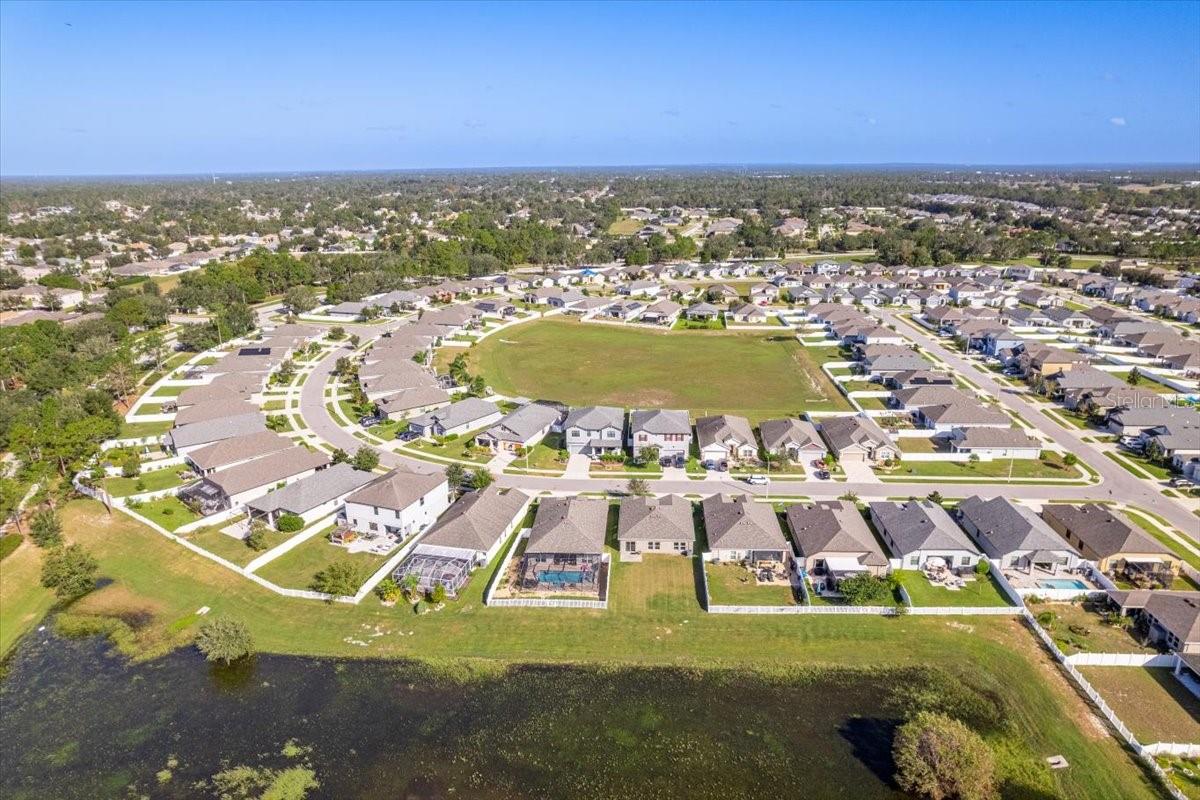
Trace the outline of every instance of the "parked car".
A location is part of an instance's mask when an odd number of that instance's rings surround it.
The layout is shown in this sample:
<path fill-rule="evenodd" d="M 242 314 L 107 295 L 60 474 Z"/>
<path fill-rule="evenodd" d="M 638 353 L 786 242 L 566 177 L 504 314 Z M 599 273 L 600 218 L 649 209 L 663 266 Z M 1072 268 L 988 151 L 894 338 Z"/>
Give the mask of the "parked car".
<path fill-rule="evenodd" d="M 718 471 L 725 472 L 729 470 L 729 464 L 727 460 L 722 460 L 717 467 Z"/>
<path fill-rule="evenodd" d="M 686 461 L 685 457 L 681 454 L 677 454 L 674 458 L 673 465 L 678 468 L 682 468 L 686 466 Z"/>
<path fill-rule="evenodd" d="M 659 465 L 663 467 L 671 466 L 673 462 L 671 456 L 664 456 L 659 458 Z"/>
<path fill-rule="evenodd" d="M 702 462 L 702 465 L 705 470 L 716 470 L 716 463 L 710 460 L 705 460 L 707 461 Z"/>
<path fill-rule="evenodd" d="M 375 416 L 365 416 L 360 418 L 359 423 L 363 428 L 369 428 L 379 424 L 381 421 L 379 417 Z"/>
<path fill-rule="evenodd" d="M 420 438 L 418 433 L 408 430 L 397 434 L 395 438 L 399 441 L 404 442 L 409 442 Z"/>
<path fill-rule="evenodd" d="M 817 478 L 823 480 L 828 480 L 830 477 L 830 473 L 825 470 L 820 470 L 815 473 Z"/>
<path fill-rule="evenodd" d="M 1169 481 L 1169 485 L 1172 487 L 1181 488 L 1185 488 L 1193 486 L 1194 482 L 1188 478 L 1180 476 L 1174 476 Z"/>
<path fill-rule="evenodd" d="M 745 479 L 746 483 L 753 485 L 766 485 L 770 482 L 766 476 L 758 474 L 750 474 Z"/>

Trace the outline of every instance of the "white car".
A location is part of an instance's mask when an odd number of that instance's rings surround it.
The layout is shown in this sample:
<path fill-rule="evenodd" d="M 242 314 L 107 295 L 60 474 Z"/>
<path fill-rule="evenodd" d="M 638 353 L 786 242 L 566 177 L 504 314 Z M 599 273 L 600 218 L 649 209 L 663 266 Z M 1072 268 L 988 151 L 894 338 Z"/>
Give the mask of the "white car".
<path fill-rule="evenodd" d="M 753 485 L 766 485 L 769 483 L 769 479 L 763 475 L 753 474 L 746 477 L 746 483 Z"/>

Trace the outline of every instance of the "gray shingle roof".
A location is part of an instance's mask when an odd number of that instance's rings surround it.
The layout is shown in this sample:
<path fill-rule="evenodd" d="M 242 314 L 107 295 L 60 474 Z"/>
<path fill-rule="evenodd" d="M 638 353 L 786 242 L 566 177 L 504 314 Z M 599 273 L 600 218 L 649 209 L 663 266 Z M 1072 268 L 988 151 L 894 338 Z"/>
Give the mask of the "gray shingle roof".
<path fill-rule="evenodd" d="M 371 482 L 348 497 L 346 501 L 393 510 L 403 510 L 439 486 L 448 484 L 445 476 L 439 473 L 434 474 L 414 472 L 402 469 L 394 469 L 385 475 L 377 477 Z"/>
<path fill-rule="evenodd" d="M 696 423 L 696 432 L 698 443 L 701 448 L 714 443 L 726 443 L 733 439 L 739 444 L 755 444 L 755 439 L 749 421 L 744 417 L 732 415 L 716 415 L 697 418 Z"/>
<path fill-rule="evenodd" d="M 622 408 L 606 406 L 586 406 L 572 409 L 564 421 L 564 427 L 569 428 L 576 427 L 587 430 L 598 430 L 610 427 L 623 431 L 624 423 L 624 412 Z"/>
<path fill-rule="evenodd" d="M 226 495 L 231 496 L 286 479 L 303 472 L 319 468 L 329 463 L 329 457 L 321 452 L 310 451 L 302 447 L 297 446 L 275 452 L 218 472 L 204 479 L 220 488 Z"/>
<path fill-rule="evenodd" d="M 497 486 L 491 486 L 482 491 L 468 493 L 457 499 L 420 541 L 418 548 L 422 545 L 467 549 L 485 553 L 490 550 L 530 499 L 528 495 L 514 489 L 502 491 Z"/>
<path fill-rule="evenodd" d="M 409 423 L 426 426 L 439 422 L 444 428 L 452 428 L 464 425 L 470 426 L 476 425 L 487 417 L 495 415 L 498 411 L 496 404 L 479 398 L 471 397 L 413 418 Z"/>
<path fill-rule="evenodd" d="M 653 434 L 682 434 L 690 437 L 691 427 L 688 412 L 684 410 L 656 409 L 635 409 L 630 412 L 630 428 L 632 435 L 642 431 Z"/>
<path fill-rule="evenodd" d="M 603 552 L 608 516 L 608 503 L 602 499 L 575 497 L 548 497 L 541 499 L 526 549 L 527 553 L 581 554 L 598 554 Z"/>
<path fill-rule="evenodd" d="M 792 418 L 771 419 L 760 422 L 759 428 L 764 448 L 769 451 L 776 452 L 783 450 L 789 444 L 795 445 L 803 449 L 810 449 L 824 451 L 825 447 L 818 434 L 815 425 L 809 421 Z"/>
<path fill-rule="evenodd" d="M 772 505 L 754 502 L 745 495 L 730 496 L 714 495 L 701 501 L 709 550 L 734 549 L 738 550 L 755 549 L 787 549 L 788 545 L 782 534 Z"/>
<path fill-rule="evenodd" d="M 486 431 L 487 435 L 499 441 L 524 442 L 537 433 L 558 421 L 562 415 L 560 409 L 547 404 L 536 402 L 521 407 L 509 413 Z"/>
<path fill-rule="evenodd" d="M 261 413 L 254 412 L 226 418 L 213 419 L 176 428 L 169 432 L 166 436 L 168 443 L 175 448 L 188 447 L 206 444 L 235 437 L 249 435 L 266 428 Z"/>
<path fill-rule="evenodd" d="M 1042 550 L 1056 552 L 1075 552 L 1073 548 L 1032 511 L 1001 497 L 986 499 L 977 494 L 963 500 L 958 507 L 958 512 L 968 525 L 968 529 L 975 528 L 975 540 L 990 557 L 1000 558 L 1014 552 Z"/>
<path fill-rule="evenodd" d="M 1095 558 L 1104 558 L 1121 553 L 1138 554 L 1168 554 L 1178 557 L 1174 552 L 1125 519 L 1102 505 L 1094 503 L 1075 505 L 1054 503 L 1043 506 L 1042 516 L 1050 525 L 1063 530 L 1079 541 L 1084 549 L 1095 554 Z"/>
<path fill-rule="evenodd" d="M 372 481 L 376 477 L 372 472 L 356 470 L 350 464 L 342 463 L 333 465 L 247 503 L 248 507 L 264 512 L 280 511 L 303 514 L 323 504 L 339 498 Z"/>
<path fill-rule="evenodd" d="M 230 438 L 192 451 L 187 457 L 201 470 L 218 469 L 226 465 L 290 448 L 294 444 L 287 438 L 266 429 L 249 435 Z"/>
<path fill-rule="evenodd" d="M 870 502 L 870 508 L 897 549 L 896 555 L 902 556 L 920 550 L 961 550 L 979 553 L 978 549 L 964 532 L 941 506 L 928 500 L 899 502 Z"/>
<path fill-rule="evenodd" d="M 651 540 L 692 542 L 695 537 L 691 503 L 683 498 L 673 495 L 667 495 L 660 498 L 648 497 L 626 497 L 621 501 L 618 525 L 618 541 Z"/>
<path fill-rule="evenodd" d="M 787 509 L 787 521 L 793 538 L 801 555 L 806 557 L 819 553 L 842 553 L 857 556 L 862 564 L 870 566 L 886 566 L 889 561 L 855 504 L 844 501 L 823 501 L 811 505 L 795 504 Z"/>
<path fill-rule="evenodd" d="M 845 448 L 854 445 L 880 447 L 893 447 L 891 439 L 874 421 L 867 417 L 855 415 L 851 416 L 828 417 L 820 423 L 820 431 L 831 449 L 839 452 Z"/>

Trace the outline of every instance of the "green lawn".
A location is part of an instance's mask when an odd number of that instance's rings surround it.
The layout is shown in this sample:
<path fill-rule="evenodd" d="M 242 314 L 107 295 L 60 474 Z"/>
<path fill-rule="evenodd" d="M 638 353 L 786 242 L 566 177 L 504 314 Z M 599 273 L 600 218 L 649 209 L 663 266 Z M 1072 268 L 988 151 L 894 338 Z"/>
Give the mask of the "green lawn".
<path fill-rule="evenodd" d="M 759 586 L 752 575 L 746 568 L 736 564 L 708 564 L 703 565 L 708 579 L 710 603 L 717 605 L 767 605 L 774 606 L 799 605 L 799 600 L 788 586 Z"/>
<path fill-rule="evenodd" d="M 550 433 L 528 451 L 528 458 L 522 457 L 513 461 L 511 468 L 522 469 L 534 469 L 552 471 L 560 474 L 565 470 L 566 462 L 559 460 L 559 454 L 564 445 L 563 435 L 559 433 Z"/>
<path fill-rule="evenodd" d="M 480 429 L 462 435 L 457 438 L 440 445 L 435 442 L 422 439 L 407 443 L 405 447 L 421 452 L 439 456 L 467 461 L 478 464 L 485 464 L 493 458 L 494 454 L 486 448 L 476 448 L 473 443 L 475 436 L 485 429 Z"/>
<path fill-rule="evenodd" d="M 1115 667 L 1082 667 L 1081 671 L 1092 685 L 1141 742 L 1200 742 L 1200 700 L 1172 675 L 1169 668 Z"/>
<path fill-rule="evenodd" d="M 1140 645 L 1125 627 L 1110 624 L 1102 614 L 1093 610 L 1090 604 L 1054 603 L 1035 603 L 1029 602 L 1028 606 L 1062 651 L 1069 655 L 1084 652 L 1143 654 L 1153 654 L 1156 650 Z M 1049 621 L 1044 621 L 1044 616 L 1047 612 L 1052 615 Z"/>
<path fill-rule="evenodd" d="M 606 464 L 599 462 L 592 462 L 589 467 L 590 474 L 602 477 L 607 473 L 636 473 L 650 478 L 661 477 L 662 469 L 657 462 L 649 462 L 639 466 L 629 462 L 613 464 Z"/>
<path fill-rule="evenodd" d="M 364 582 L 386 561 L 387 557 L 365 553 L 350 554 L 343 548 L 329 543 L 325 536 L 332 527 L 315 535 L 308 540 L 257 570 L 256 575 L 286 588 L 305 589 L 309 588 L 316 573 L 335 562 L 348 561 L 357 566 Z"/>
<path fill-rule="evenodd" d="M 177 468 L 168 467 L 143 473 L 137 478 L 129 478 L 117 476 L 106 478 L 103 482 L 103 488 L 111 495 L 115 497 L 122 497 L 138 493 L 162 491 L 182 485 L 183 481 L 178 477 Z M 141 488 L 137 487 L 141 483 Z"/>
<path fill-rule="evenodd" d="M 913 570 L 896 570 L 894 575 L 907 592 L 913 605 L 918 606 L 989 607 L 1011 605 L 990 577 L 979 577 L 969 582 L 961 589 L 952 591 L 941 587 L 934 587 L 921 572 Z"/>
<path fill-rule="evenodd" d="M 132 511 L 153 521 L 169 531 L 173 531 L 182 526 L 199 520 L 200 516 L 194 512 L 176 497 L 171 496 L 142 504 Z"/>
<path fill-rule="evenodd" d="M 171 430 L 174 422 L 168 420 L 152 422 L 122 422 L 118 436 L 120 438 L 141 438 L 161 435 Z"/>
<path fill-rule="evenodd" d="M 630 236 L 638 232 L 645 224 L 643 221 L 631 218 L 625 218 L 612 222 L 607 230 L 609 234 L 615 236 Z"/>
<path fill-rule="evenodd" d="M 931 437 L 902 437 L 897 439 L 897 443 L 902 453 L 906 452 L 917 453 L 931 453 L 938 452 Z"/>
<path fill-rule="evenodd" d="M 177 397 L 190 386 L 178 385 L 159 386 L 149 397 L 164 398 Z"/>
<path fill-rule="evenodd" d="M 790 415 L 808 409 L 849 409 L 845 399 L 820 371 L 808 351 L 792 337 L 760 333 L 704 332 L 665 333 L 546 319 L 522 325 L 482 341 L 466 353 L 472 373 L 478 371 L 495 390 L 506 395 L 559 400 L 573 405 L 606 404 L 628 407 L 686 408 L 695 414 L 740 413 L 753 420 Z"/>
<path fill-rule="evenodd" d="M 244 515 L 233 519 L 225 521 L 213 526 L 203 527 L 184 534 L 187 540 L 207 551 L 243 567 L 263 553 L 281 544 L 294 534 L 284 533 L 268 528 L 265 535 L 266 547 L 261 551 L 252 550 L 245 542 L 221 532 L 221 529 L 244 519 Z"/>
<path fill-rule="evenodd" d="M 1143 529 L 1151 536 L 1177 554 L 1193 567 L 1200 570 L 1200 557 L 1184 547 L 1172 537 L 1165 533 L 1139 512 L 1126 510 L 1125 515 L 1129 520 Z M 1191 540 L 1195 541 L 1196 537 L 1192 535 Z"/>
<path fill-rule="evenodd" d="M 1136 385 L 1136 388 L 1162 394 L 1178 394 L 1177 390 L 1171 388 L 1149 377 L 1143 375 Z M 1127 383 L 1131 370 L 1124 371 L 1112 372 L 1108 373 L 1114 377 Z"/>
<path fill-rule="evenodd" d="M 83 543 L 97 558 L 107 585 L 74 605 L 73 613 L 139 619 L 139 629 L 122 644 L 128 652 L 145 657 L 189 642 L 196 628 L 182 625 L 202 605 L 247 623 L 259 651 L 361 658 L 415 658 L 439 662 L 568 663 L 750 669 L 765 672 L 811 670 L 820 673 L 850 669 L 885 670 L 919 666 L 937 668 L 996 702 L 1001 723 L 989 735 L 1007 783 L 1006 796 L 1082 800 L 1101 797 L 1154 798 L 1161 796 L 1116 739 L 1096 729 L 1087 706 L 1017 619 L 978 617 L 963 625 L 943 618 L 705 614 L 697 603 L 692 560 L 614 566 L 612 602 L 606 611 L 555 609 L 491 609 L 482 605 L 482 592 L 494 567 L 479 571 L 455 607 L 417 617 L 408 607 L 384 608 L 371 597 L 357 607 L 283 598 L 171 542 L 122 514 L 106 515 L 99 503 L 82 499 L 63 505 L 63 520 L 69 539 Z M 27 550 L 23 548 L 6 561 L 0 595 L 0 636 L 7 643 L 37 621 L 36 609 L 49 607 L 49 594 L 36 583 L 36 563 L 28 576 L 11 574 L 8 564 Z M 1042 758 L 1060 753 L 1072 764 L 1069 770 L 1048 771 Z"/>
<path fill-rule="evenodd" d="M 1012 479 L 1077 479 L 1083 476 L 1078 468 L 1065 465 L 1057 454 L 1046 451 L 1046 459 L 1022 459 L 969 462 L 932 462 L 902 461 L 899 468 L 892 472 L 880 474 L 897 479 L 908 477 L 970 477 L 1007 478 L 1011 472 Z"/>
<path fill-rule="evenodd" d="M 710 320 L 692 320 L 679 317 L 670 329 L 674 331 L 720 331 L 725 329 L 726 325 L 723 316 Z"/>
<path fill-rule="evenodd" d="M 1105 456 L 1119 464 L 1128 472 L 1140 478 L 1145 478 L 1143 471 L 1150 474 L 1155 480 L 1168 480 L 1172 474 L 1171 470 L 1144 457 L 1124 450 L 1117 453 L 1105 450 Z"/>

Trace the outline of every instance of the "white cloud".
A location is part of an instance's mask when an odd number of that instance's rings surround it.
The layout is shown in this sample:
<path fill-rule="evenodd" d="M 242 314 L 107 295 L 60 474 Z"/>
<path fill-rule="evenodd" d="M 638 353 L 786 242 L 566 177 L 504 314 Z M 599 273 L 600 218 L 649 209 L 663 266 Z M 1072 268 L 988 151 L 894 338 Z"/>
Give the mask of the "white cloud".
<path fill-rule="evenodd" d="M 1122 116 L 1114 116 L 1109 119 L 1109 122 L 1114 126 L 1118 127 L 1122 127 L 1126 126 L 1126 118 Z"/>

